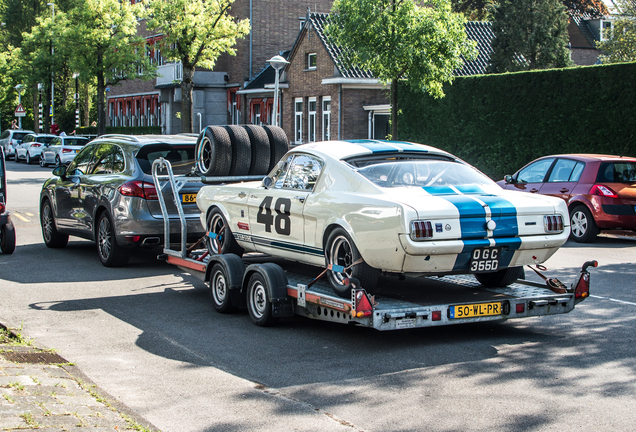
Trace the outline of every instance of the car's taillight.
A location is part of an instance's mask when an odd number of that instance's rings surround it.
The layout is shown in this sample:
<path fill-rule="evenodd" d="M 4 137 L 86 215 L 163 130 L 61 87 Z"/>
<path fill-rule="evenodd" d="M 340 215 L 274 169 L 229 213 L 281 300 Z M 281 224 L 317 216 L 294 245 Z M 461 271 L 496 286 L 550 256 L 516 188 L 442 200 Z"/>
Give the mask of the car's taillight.
<path fill-rule="evenodd" d="M 433 237 L 433 232 L 432 223 L 429 221 L 411 221 L 411 230 L 410 235 L 412 240 L 421 240 L 431 238 Z"/>
<path fill-rule="evenodd" d="M 62 153 L 70 153 L 74 150 L 70 149 L 63 148 L 62 151 Z"/>
<path fill-rule="evenodd" d="M 119 192 L 124 196 L 128 196 L 137 197 L 149 200 L 157 200 L 158 198 L 157 192 L 154 184 L 146 182 L 140 181 L 129 181 L 119 187 Z"/>
<path fill-rule="evenodd" d="M 30 146 L 34 147 L 41 147 L 41 144 L 35 143 Z"/>
<path fill-rule="evenodd" d="M 619 198 L 617 194 L 610 188 L 606 186 L 599 184 L 595 184 L 591 189 L 589 193 L 592 195 L 596 195 L 605 197 L 618 198 Z"/>
<path fill-rule="evenodd" d="M 563 217 L 560 215 L 545 215 L 544 218 L 544 229 L 546 233 L 556 233 L 563 232 L 564 229 L 563 224 Z"/>
<path fill-rule="evenodd" d="M 4 213 L 5 209 L 5 204 L 0 202 L 0 214 L 3 213 Z"/>

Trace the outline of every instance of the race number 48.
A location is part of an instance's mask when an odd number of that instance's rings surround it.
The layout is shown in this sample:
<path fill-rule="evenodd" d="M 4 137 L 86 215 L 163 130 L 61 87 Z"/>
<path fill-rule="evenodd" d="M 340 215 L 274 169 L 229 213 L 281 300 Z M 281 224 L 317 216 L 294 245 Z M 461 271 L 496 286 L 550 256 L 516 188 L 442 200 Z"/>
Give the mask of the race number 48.
<path fill-rule="evenodd" d="M 278 198 L 275 203 L 274 208 L 276 214 L 274 217 L 271 206 L 274 197 L 268 196 L 263 200 L 259 206 L 259 210 L 257 214 L 257 222 L 265 225 L 266 232 L 270 232 L 273 224 L 277 234 L 284 235 L 291 235 L 291 220 L 290 216 L 291 200 L 287 198 Z"/>

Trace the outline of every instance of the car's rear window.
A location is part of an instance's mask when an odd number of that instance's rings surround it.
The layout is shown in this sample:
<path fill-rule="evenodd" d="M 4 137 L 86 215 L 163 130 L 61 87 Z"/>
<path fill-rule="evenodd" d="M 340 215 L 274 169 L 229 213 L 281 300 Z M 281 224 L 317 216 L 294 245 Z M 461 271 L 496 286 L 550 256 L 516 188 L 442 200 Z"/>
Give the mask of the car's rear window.
<path fill-rule="evenodd" d="M 628 161 L 623 161 L 619 162 L 602 162 L 597 177 L 597 182 L 631 183 L 636 181 L 636 162 Z"/>
<path fill-rule="evenodd" d="M 75 140 L 74 138 L 68 139 L 69 138 L 65 139 L 63 145 L 68 146 L 82 146 L 86 145 L 89 141 L 86 139 L 80 139 L 76 138 Z"/>
<path fill-rule="evenodd" d="M 45 143 L 47 144 L 51 142 L 55 137 L 38 137 L 37 136 L 36 141 L 41 143 Z"/>
<path fill-rule="evenodd" d="M 195 166 L 195 159 L 194 155 L 195 145 L 193 144 L 178 145 L 161 143 L 162 144 L 151 144 L 142 147 L 137 154 L 136 158 L 142 170 L 147 174 L 152 174 L 152 163 L 161 157 L 167 160 L 171 163 L 174 174 L 189 174 Z"/>
<path fill-rule="evenodd" d="M 29 133 L 21 133 L 15 132 L 17 133 L 13 133 L 12 138 L 13 139 L 17 140 L 21 140 Z"/>

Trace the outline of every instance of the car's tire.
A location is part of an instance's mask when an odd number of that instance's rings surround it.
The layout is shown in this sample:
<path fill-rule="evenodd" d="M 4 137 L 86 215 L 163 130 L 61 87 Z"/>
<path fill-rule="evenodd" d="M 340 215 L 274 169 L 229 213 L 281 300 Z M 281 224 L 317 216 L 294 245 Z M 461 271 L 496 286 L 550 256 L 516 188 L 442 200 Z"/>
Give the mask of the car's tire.
<path fill-rule="evenodd" d="M 270 162 L 268 172 L 272 170 L 276 165 L 289 150 L 289 142 L 286 134 L 283 129 L 277 126 L 271 126 L 267 125 L 263 127 L 267 133 L 270 145 Z"/>
<path fill-rule="evenodd" d="M 232 162 L 232 154 L 231 141 L 227 131 L 223 127 L 217 126 L 208 126 L 202 131 L 197 140 L 195 153 L 197 162 L 196 166 L 199 172 L 205 176 L 225 176 L 229 175 Z"/>
<path fill-rule="evenodd" d="M 105 211 L 100 214 L 96 228 L 96 240 L 99 259 L 105 267 L 118 267 L 126 265 L 131 255 L 132 249 L 120 247 L 117 243 L 112 221 L 108 212 Z"/>
<path fill-rule="evenodd" d="M 224 126 L 231 140 L 232 154 L 232 161 L 230 171 L 230 176 L 240 176 L 247 175 L 250 171 L 252 155 L 251 145 L 249 136 L 243 127 L 236 125 Z"/>
<path fill-rule="evenodd" d="M 56 155 L 55 161 L 56 165 L 57 168 L 59 166 L 62 165 L 61 159 L 60 159 L 59 155 Z"/>
<path fill-rule="evenodd" d="M 66 246 L 68 242 L 69 236 L 64 234 L 59 233 L 56 227 L 52 206 L 49 200 L 47 198 L 41 206 L 40 215 L 40 220 L 43 238 L 44 241 L 47 247 L 52 248 L 62 248 Z"/>
<path fill-rule="evenodd" d="M 14 160 L 17 164 L 18 162 L 19 164 L 20 160 L 18 156 L 17 150 L 15 150 L 14 156 Z"/>
<path fill-rule="evenodd" d="M 218 208 L 213 208 L 207 216 L 206 231 L 208 232 L 212 232 L 219 236 L 218 241 L 206 236 L 206 244 L 208 251 L 211 255 L 232 253 L 241 257 L 245 250 L 237 243 L 229 226 L 222 213 Z"/>
<path fill-rule="evenodd" d="M 216 311 L 225 314 L 233 312 L 237 309 L 231 302 L 230 287 L 230 277 L 227 273 L 226 268 L 220 263 L 215 263 L 211 270 L 209 283 L 210 287 L 210 297 Z"/>
<path fill-rule="evenodd" d="M 351 286 L 344 284 L 344 279 L 350 278 L 354 278 L 358 279 L 361 285 L 367 292 L 372 292 L 376 287 L 381 271 L 370 266 L 365 261 L 356 265 L 342 273 L 331 271 L 327 272 L 328 279 L 337 295 L 346 298 L 350 298 Z M 362 258 L 356 246 L 344 229 L 340 228 L 335 228 L 329 235 L 326 242 L 324 253 L 327 267 L 331 264 L 347 267 Z"/>
<path fill-rule="evenodd" d="M 39 159 L 39 163 L 40 167 L 44 168 L 47 167 L 48 164 L 46 163 L 43 155 L 41 155 Z"/>
<path fill-rule="evenodd" d="M 15 229 L 12 223 L 10 222 L 0 227 L 0 251 L 4 254 L 13 254 L 15 250 L 16 244 L 16 236 Z"/>
<path fill-rule="evenodd" d="M 31 165 L 33 162 L 31 157 L 30 156 L 29 152 L 27 150 L 26 155 L 26 163 L 27 165 Z"/>
<path fill-rule="evenodd" d="M 261 273 L 255 272 L 249 279 L 246 292 L 247 309 L 253 323 L 258 326 L 270 326 L 278 322 L 280 320 L 273 315 L 272 305 L 268 293 L 267 282 Z"/>
<path fill-rule="evenodd" d="M 271 154 L 269 138 L 265 130 L 262 126 L 252 125 L 243 125 L 250 139 L 252 156 L 249 175 L 265 175 L 269 173 L 270 162 Z"/>
<path fill-rule="evenodd" d="M 495 272 L 489 273 L 478 273 L 474 275 L 480 284 L 486 287 L 505 287 L 513 283 L 517 280 L 524 277 L 525 273 L 523 267 L 509 267 L 509 268 Z"/>
<path fill-rule="evenodd" d="M 587 207 L 583 205 L 578 205 L 572 209 L 570 213 L 571 231 L 571 238 L 575 241 L 581 243 L 588 243 L 593 241 L 598 234 L 599 230 L 591 213 Z"/>

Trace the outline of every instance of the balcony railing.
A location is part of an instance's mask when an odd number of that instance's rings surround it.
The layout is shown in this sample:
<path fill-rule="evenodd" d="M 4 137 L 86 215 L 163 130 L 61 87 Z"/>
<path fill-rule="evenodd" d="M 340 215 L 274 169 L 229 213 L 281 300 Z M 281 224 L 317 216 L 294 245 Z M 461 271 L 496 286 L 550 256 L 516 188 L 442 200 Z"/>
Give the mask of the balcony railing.
<path fill-rule="evenodd" d="M 157 71 L 158 74 L 156 84 L 159 85 L 167 84 L 171 84 L 175 82 L 181 82 L 183 78 L 183 69 L 181 61 L 176 63 L 170 63 L 158 66 Z"/>

